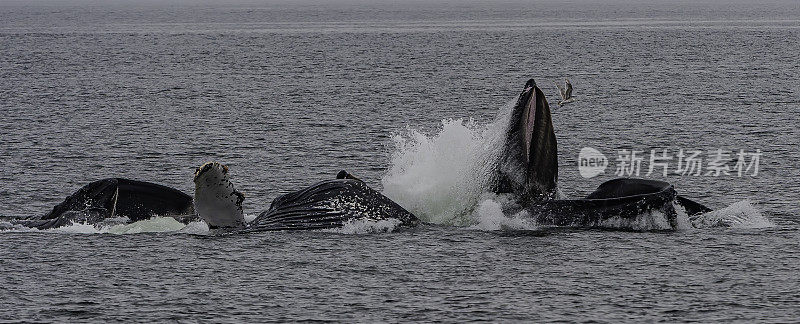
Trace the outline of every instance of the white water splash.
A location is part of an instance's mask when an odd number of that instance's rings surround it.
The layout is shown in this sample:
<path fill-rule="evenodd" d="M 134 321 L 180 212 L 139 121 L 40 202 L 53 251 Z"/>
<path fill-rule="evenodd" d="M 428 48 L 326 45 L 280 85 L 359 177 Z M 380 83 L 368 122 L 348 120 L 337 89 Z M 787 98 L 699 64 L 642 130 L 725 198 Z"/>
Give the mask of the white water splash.
<path fill-rule="evenodd" d="M 506 197 L 487 194 L 485 199 L 481 200 L 472 214 L 472 217 L 477 223 L 468 228 L 488 231 L 505 230 L 537 230 L 539 227 L 532 216 L 531 218 L 527 211 L 521 211 L 508 216 L 504 210 L 504 206 L 514 205 L 515 204 Z"/>
<path fill-rule="evenodd" d="M 209 230 L 205 222 L 200 221 L 184 224 L 171 217 L 154 217 L 149 219 L 139 221 L 128 224 L 128 218 L 111 218 L 97 224 L 74 223 L 69 225 L 51 229 L 41 230 L 34 228 L 29 228 L 22 225 L 13 225 L 9 223 L 8 226 L 0 226 L 2 232 L 31 232 L 54 233 L 85 234 L 127 234 L 150 233 L 171 232 L 191 234 L 208 234 Z"/>
<path fill-rule="evenodd" d="M 158 232 L 174 232 L 183 229 L 186 225 L 177 221 L 171 217 L 157 217 L 146 220 L 138 221 L 130 224 L 116 225 L 103 230 L 105 233 L 118 234 L 153 233 Z"/>
<path fill-rule="evenodd" d="M 83 234 L 94 234 L 103 233 L 104 231 L 90 224 L 74 223 L 73 224 L 56 228 L 44 230 L 44 232 L 60 233 Z"/>
<path fill-rule="evenodd" d="M 651 210 L 638 215 L 634 218 L 624 218 L 617 216 L 606 219 L 601 222 L 600 227 L 619 229 L 627 229 L 639 231 L 666 230 L 671 230 L 672 227 L 666 215 L 662 211 L 656 210 Z"/>
<path fill-rule="evenodd" d="M 91 225 L 93 224 L 74 223 L 70 225 L 52 229 L 45 230 L 46 232 L 65 233 L 94 234 L 106 233 L 111 234 L 129 234 L 146 233 L 169 232 L 175 232 L 182 229 L 187 226 L 171 217 L 155 217 L 148 219 L 135 222 L 128 224 L 121 224 L 109 225 L 106 223 Z"/>
<path fill-rule="evenodd" d="M 539 228 L 534 219 L 520 208 L 508 197 L 489 192 L 505 140 L 507 126 L 515 101 L 511 101 L 505 104 L 491 123 L 481 126 L 473 120 L 451 119 L 442 120 L 439 133 L 427 135 L 414 129 L 393 136 L 395 148 L 390 167 L 382 180 L 385 195 L 416 215 L 424 222 L 447 225 L 467 226 L 471 229 L 486 230 L 530 230 Z"/>
<path fill-rule="evenodd" d="M 676 229 L 681 230 L 686 230 L 694 228 L 692 224 L 684 207 L 677 203 L 678 202 L 673 202 L 673 206 L 676 212 Z"/>
<path fill-rule="evenodd" d="M 211 231 L 207 223 L 203 221 L 196 221 L 189 223 L 181 229 L 177 231 L 177 233 L 186 234 L 203 235 L 207 235 L 211 233 Z"/>
<path fill-rule="evenodd" d="M 510 101 L 500 112 L 493 122 L 483 127 L 471 120 L 455 119 L 442 120 L 441 129 L 435 134 L 426 134 L 410 128 L 404 133 L 393 136 L 396 149 L 392 157 L 390 166 L 382 181 L 385 195 L 416 215 L 424 222 L 460 226 L 483 230 L 522 229 L 535 229 L 539 226 L 526 214 L 508 212 L 509 210 L 518 211 L 510 200 L 488 192 L 499 155 L 503 147 L 508 120 L 513 106 Z M 721 226 L 728 227 L 756 228 L 774 225 L 749 202 L 740 202 L 719 210 L 690 218 L 680 205 L 674 204 L 677 215 L 674 226 L 680 230 Z M 664 213 L 659 211 L 649 211 L 633 219 L 614 217 L 597 224 L 602 227 L 641 230 L 672 230 L 672 225 Z"/>
<path fill-rule="evenodd" d="M 0 232 L 22 232 L 27 231 L 30 229 L 20 224 L 15 224 L 7 221 L 0 221 Z"/>
<path fill-rule="evenodd" d="M 385 195 L 416 215 L 426 222 L 461 226 L 474 224 L 475 220 L 471 214 L 485 193 L 492 176 L 497 157 L 503 145 L 505 128 L 510 110 L 510 106 L 497 120 L 485 127 L 480 127 L 472 120 L 465 121 L 461 119 L 443 120 L 441 132 L 434 135 L 427 135 L 412 129 L 403 134 L 396 134 L 393 138 L 396 147 L 389 170 L 382 180 Z"/>
<path fill-rule="evenodd" d="M 743 200 L 732 204 L 727 207 L 691 217 L 690 220 L 693 227 L 698 228 L 720 227 L 739 228 L 762 228 L 776 226 L 753 204 L 747 200 Z"/>

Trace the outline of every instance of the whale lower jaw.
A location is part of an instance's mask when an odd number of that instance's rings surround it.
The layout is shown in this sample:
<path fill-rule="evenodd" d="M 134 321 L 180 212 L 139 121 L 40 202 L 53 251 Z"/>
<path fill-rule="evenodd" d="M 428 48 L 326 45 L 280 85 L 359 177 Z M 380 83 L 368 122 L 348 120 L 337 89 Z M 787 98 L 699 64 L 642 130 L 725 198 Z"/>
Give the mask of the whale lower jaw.
<path fill-rule="evenodd" d="M 200 167 L 196 173 L 194 181 L 195 185 L 194 207 L 199 217 L 203 219 L 208 225 L 210 229 L 223 228 L 243 228 L 246 224 L 243 213 L 242 203 L 244 199 L 244 195 L 237 191 L 234 186 L 229 180 L 227 167 L 216 162 L 209 162 Z"/>
<path fill-rule="evenodd" d="M 195 192 L 195 209 L 197 213 L 209 226 L 209 228 L 240 228 L 245 226 L 245 222 L 241 205 L 236 203 L 236 192 L 231 190 L 226 190 L 226 186 L 209 186 L 197 188 Z"/>
<path fill-rule="evenodd" d="M 689 217 L 710 211 L 707 207 L 679 195 L 671 184 L 662 181 L 627 178 L 620 178 L 607 181 L 599 186 L 597 190 L 583 199 L 561 200 L 547 200 L 534 203 L 526 208 L 540 225 L 600 228 L 631 229 L 636 230 L 641 228 L 643 218 L 658 215 L 661 219 L 653 222 L 664 222 L 644 229 L 678 229 L 679 225 L 677 205 L 681 207 Z"/>
<path fill-rule="evenodd" d="M 598 228 L 611 227 L 617 228 L 626 226 L 620 226 L 618 222 L 613 222 L 614 225 L 609 225 L 610 220 L 615 219 L 632 224 L 636 223 L 636 220 L 650 213 L 657 212 L 663 215 L 667 223 L 663 229 L 676 229 L 678 225 L 676 212 L 674 205 L 676 194 L 674 189 L 671 187 L 661 192 L 643 195 L 605 199 L 585 199 L 544 201 L 528 207 L 528 209 L 535 217 L 538 224 L 545 225 Z"/>
<path fill-rule="evenodd" d="M 235 206 L 232 207 L 224 202 L 214 202 L 198 203 L 196 200 L 195 207 L 198 214 L 208 225 L 210 229 L 227 228 L 232 229 L 245 227 L 245 223 L 243 215 Z M 207 206 L 207 204 L 212 204 L 212 206 Z M 200 198 L 201 201 L 204 198 Z"/>
<path fill-rule="evenodd" d="M 536 85 L 532 78 L 526 84 L 511 113 L 506 132 L 504 147 L 498 162 L 497 179 L 494 190 L 497 193 L 513 193 L 521 203 L 527 203 L 555 197 L 557 192 L 556 186 L 558 178 L 557 145 L 549 105 L 542 91 Z"/>

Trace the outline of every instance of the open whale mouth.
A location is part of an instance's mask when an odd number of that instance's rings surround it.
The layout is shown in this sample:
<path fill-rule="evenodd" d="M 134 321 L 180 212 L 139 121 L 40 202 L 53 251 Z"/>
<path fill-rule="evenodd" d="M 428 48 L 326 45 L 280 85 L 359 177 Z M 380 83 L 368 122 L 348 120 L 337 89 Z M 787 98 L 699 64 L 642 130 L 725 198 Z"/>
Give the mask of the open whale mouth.
<path fill-rule="evenodd" d="M 530 163 L 532 157 L 531 155 L 536 153 L 536 148 L 531 146 L 531 142 L 535 140 L 536 132 L 536 113 L 537 109 L 536 102 L 536 85 L 532 78 L 526 85 L 521 95 L 520 100 L 523 105 L 522 123 L 521 128 L 523 135 L 524 159 L 525 163 Z"/>
<path fill-rule="evenodd" d="M 222 174 L 224 175 L 228 173 L 228 166 L 224 165 L 217 162 L 208 162 L 195 169 L 194 179 L 195 181 L 203 175 L 212 170 L 220 169 Z"/>
<path fill-rule="evenodd" d="M 515 106 L 516 130 L 521 148 L 520 152 L 526 175 L 525 186 L 529 194 L 540 195 L 550 195 L 555 189 L 557 178 L 557 146 L 549 106 L 543 92 L 538 88 L 534 79 L 529 79 Z"/>
<path fill-rule="evenodd" d="M 202 219 L 208 224 L 209 228 L 237 228 L 245 226 L 242 205 L 245 198 L 243 194 L 235 189 L 229 178 L 228 174 L 229 170 L 227 166 L 216 162 L 209 162 L 196 169 L 194 179 L 195 184 L 194 207 L 197 214 Z"/>

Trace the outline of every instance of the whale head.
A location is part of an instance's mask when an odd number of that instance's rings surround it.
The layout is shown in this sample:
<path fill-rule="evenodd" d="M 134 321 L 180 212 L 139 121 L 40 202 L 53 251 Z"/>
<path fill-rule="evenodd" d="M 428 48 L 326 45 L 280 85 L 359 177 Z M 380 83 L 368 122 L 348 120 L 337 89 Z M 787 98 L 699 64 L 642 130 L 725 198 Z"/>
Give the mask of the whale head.
<path fill-rule="evenodd" d="M 243 214 L 242 203 L 244 199 L 244 195 L 235 189 L 229 178 L 228 172 L 228 167 L 216 162 L 209 162 L 196 169 L 194 177 L 195 188 L 194 205 L 196 213 L 208 224 L 210 228 L 237 228 L 246 226 Z"/>
<path fill-rule="evenodd" d="M 553 197 L 556 192 L 556 187 L 558 170 L 557 157 L 557 145 L 549 106 L 543 92 L 538 87 L 534 79 L 530 79 L 526 83 L 511 113 L 511 117 L 506 130 L 506 139 L 500 159 L 497 191 L 503 193 L 513 193 L 524 201 L 539 200 Z"/>

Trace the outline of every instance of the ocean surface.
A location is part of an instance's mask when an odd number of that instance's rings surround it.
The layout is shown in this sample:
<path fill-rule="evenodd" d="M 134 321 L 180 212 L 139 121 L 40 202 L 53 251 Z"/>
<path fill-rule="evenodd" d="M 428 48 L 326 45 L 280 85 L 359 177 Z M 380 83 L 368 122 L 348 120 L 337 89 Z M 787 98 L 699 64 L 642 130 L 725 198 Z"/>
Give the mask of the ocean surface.
<path fill-rule="evenodd" d="M 552 321 L 583 322 L 667 321 L 796 322 L 800 319 L 800 79 L 800 2 L 688 1 L 667 4 L 646 1 L 568 2 L 276 2 L 30 2 L 0 2 L 0 217 L 40 216 L 86 183 L 111 176 L 161 183 L 193 194 L 193 169 L 210 160 L 227 164 L 236 187 L 246 195 L 244 210 L 251 218 L 267 208 L 274 198 L 348 170 L 419 216 L 428 224 L 412 229 L 364 223 L 328 231 L 211 235 L 204 223 L 180 224 L 169 217 L 99 228 L 84 224 L 43 231 L 15 228 L 0 230 L 0 322 L 151 322 L 155 321 L 266 322 L 305 321 L 382 322 Z M 480 170 L 496 150 L 508 111 L 528 78 L 535 78 L 550 100 L 559 151 L 559 187 L 564 197 L 583 197 L 615 175 L 620 150 L 640 150 L 644 159 L 639 177 L 670 181 L 681 194 L 712 207 L 733 226 L 720 229 L 709 222 L 667 231 L 656 215 L 643 215 L 632 231 L 610 222 L 604 230 L 542 227 L 521 215 L 503 214 L 504 199 L 485 193 Z M 651 149 L 677 156 L 678 151 L 727 152 L 760 152 L 759 173 L 702 175 L 647 173 Z M 603 175 L 587 179 L 580 175 L 578 154 L 586 146 L 606 154 L 610 165 Z M 554 83 L 571 80 L 578 101 L 560 108 Z"/>

